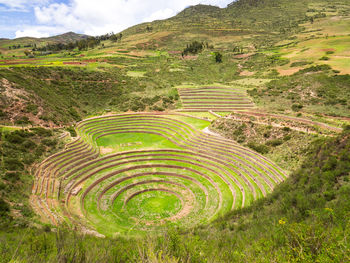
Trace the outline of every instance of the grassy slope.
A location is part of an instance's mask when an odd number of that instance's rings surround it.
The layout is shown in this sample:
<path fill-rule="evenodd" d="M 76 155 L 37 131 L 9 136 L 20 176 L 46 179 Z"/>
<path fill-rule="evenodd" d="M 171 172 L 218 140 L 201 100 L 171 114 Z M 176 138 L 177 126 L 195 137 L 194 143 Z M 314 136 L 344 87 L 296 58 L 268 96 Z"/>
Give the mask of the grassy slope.
<path fill-rule="evenodd" d="M 81 120 L 83 117 L 100 114 L 107 111 L 125 111 L 129 110 L 140 111 L 157 105 L 164 110 L 164 108 L 172 108 L 177 98 L 177 92 L 170 88 L 164 89 L 161 93 L 157 92 L 158 86 L 154 87 L 155 83 L 151 80 L 145 85 L 139 80 L 126 76 L 124 71 L 116 68 L 102 71 L 90 71 L 78 68 L 51 68 L 41 67 L 37 68 L 21 67 L 16 68 L 0 70 L 0 79 L 5 79 L 8 81 L 0 83 L 0 89 L 2 92 L 0 99 L 3 102 L 0 108 L 1 112 L 0 116 L 2 123 L 6 124 L 17 123 L 25 117 L 30 119 L 23 124 L 29 123 L 46 125 L 49 123 L 56 126 L 70 123 Z"/>
<path fill-rule="evenodd" d="M 287 171 L 294 171 L 295 167 L 299 167 L 302 163 L 305 157 L 305 153 L 310 143 L 320 136 L 317 134 L 309 134 L 288 128 L 280 127 L 275 127 L 267 124 L 254 123 L 251 121 L 241 121 L 233 119 L 219 119 L 214 122 L 212 127 L 221 134 L 226 137 L 234 140 L 247 147 L 259 152 L 275 162 L 281 167 Z"/>
<path fill-rule="evenodd" d="M 53 154 L 63 148 L 63 144 L 58 140 L 59 132 L 42 128 L 32 128 L 28 130 L 0 127 L 0 154 L 1 158 L 0 175 L 0 227 L 17 226 L 22 226 L 32 225 L 31 219 L 34 215 L 28 201 L 31 190 L 32 181 L 31 170 L 36 163 L 43 159 L 43 157 Z"/>
<path fill-rule="evenodd" d="M 323 114 L 333 116 L 350 117 L 349 113 L 350 101 L 349 93 L 350 89 L 350 75 L 339 75 L 335 74 L 326 67 L 311 67 L 291 76 L 286 76 L 275 80 L 267 84 L 265 88 L 261 89 L 253 89 L 250 93 L 256 100 L 259 106 L 270 111 L 302 112 L 322 115 Z"/>
<path fill-rule="evenodd" d="M 190 7 L 185 10 L 174 17 L 166 20 L 138 25 L 123 32 L 126 37 L 137 34 L 144 37 L 145 39 L 158 36 L 160 41 L 153 43 L 166 48 L 178 48 L 184 40 L 199 39 L 216 43 L 222 47 L 228 47 L 232 48 L 240 41 L 239 45 L 246 44 L 265 45 L 268 43 L 263 43 L 263 38 L 275 39 L 279 38 L 283 38 L 283 35 L 292 33 L 291 29 L 295 30 L 296 26 L 295 22 L 304 19 L 304 14 L 306 11 L 305 1 L 294 1 L 292 3 L 285 1 L 281 1 L 277 4 L 270 0 L 261 2 L 254 1 L 241 0 L 222 10 L 216 7 L 202 5 Z M 142 45 L 154 46 L 151 41 L 145 41 Z M 153 32 L 146 32 L 147 25 L 153 28 Z M 271 9 L 277 15 L 271 16 Z"/>

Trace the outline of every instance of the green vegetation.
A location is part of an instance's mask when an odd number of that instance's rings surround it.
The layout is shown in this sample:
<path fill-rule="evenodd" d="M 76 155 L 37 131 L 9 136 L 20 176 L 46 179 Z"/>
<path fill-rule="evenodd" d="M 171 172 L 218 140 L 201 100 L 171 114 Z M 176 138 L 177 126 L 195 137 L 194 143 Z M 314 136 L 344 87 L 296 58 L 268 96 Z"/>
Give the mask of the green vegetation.
<path fill-rule="evenodd" d="M 244 146 L 248 147 L 266 156 L 288 171 L 293 171 L 295 167 L 299 167 L 302 163 L 309 144 L 321 135 L 321 129 L 316 133 L 313 126 L 299 124 L 298 127 L 296 121 L 290 122 L 286 121 L 277 123 L 268 118 L 263 119 L 261 118 L 253 117 L 239 118 L 244 116 L 240 116 L 235 114 L 233 119 L 218 119 L 213 124 L 213 129 L 222 134 L 227 138 L 231 138 Z M 292 124 L 292 129 L 287 127 Z M 287 126 L 281 127 L 286 124 Z"/>
<path fill-rule="evenodd" d="M 349 75 L 342 75 L 332 74 L 329 70 L 328 66 L 322 67 L 318 66 L 304 69 L 304 70 L 291 76 L 288 76 L 272 81 L 266 85 L 266 88 L 260 90 L 254 89 L 248 92 L 252 96 L 255 98 L 258 105 L 271 110 L 277 109 L 281 111 L 286 111 L 290 110 L 316 114 L 325 114 L 333 116 L 340 116 L 349 117 L 349 108 L 350 104 L 349 89 L 350 78 Z"/>
<path fill-rule="evenodd" d="M 34 215 L 29 203 L 29 197 L 31 189 L 32 178 L 30 175 L 32 165 L 40 161 L 42 157 L 57 151 L 63 147 L 58 141 L 54 131 L 42 128 L 32 128 L 27 130 L 3 127 L 0 127 L 0 150 L 1 156 L 0 179 L 0 212 L 1 218 L 0 223 L 0 227 L 19 226 L 23 227 L 32 224 L 27 220 Z"/>
<path fill-rule="evenodd" d="M 0 41 L 0 229 L 0 262 L 350 262 L 349 229 L 350 114 L 349 14 L 350 4 L 348 0 L 331 1 L 327 0 L 237 0 L 225 8 L 203 5 L 191 6 L 172 18 L 134 26 L 120 33 L 94 37 L 68 33 L 57 37 L 42 39 L 26 38 Z"/>
<path fill-rule="evenodd" d="M 191 44 L 187 45 L 187 46 L 182 53 L 183 55 L 194 54 L 194 55 L 200 53 L 204 49 L 205 45 L 203 42 L 201 43 L 197 41 L 192 42 Z M 207 44 L 206 44 L 207 46 L 209 45 Z"/>
<path fill-rule="evenodd" d="M 132 110 L 135 111 L 143 111 L 147 108 L 162 108 L 163 110 L 175 104 L 178 97 L 177 93 L 170 89 L 168 95 L 165 90 L 162 95 L 155 95 L 148 98 L 149 90 L 145 93 L 141 91 L 145 90 L 142 84 L 132 78 L 122 75 L 121 70 L 115 69 L 107 71 L 89 71 L 73 68 L 48 68 L 44 67 L 34 68 L 20 67 L 22 68 L 4 69 L 0 70 L 0 77 L 7 81 L 0 83 L 0 87 L 3 91 L 8 90 L 11 96 L 6 94 L 5 92 L 0 95 L 4 103 L 2 113 L 0 117 L 4 124 L 9 124 L 7 120 L 12 116 L 16 116 L 13 120 L 18 124 L 25 124 L 32 123 L 39 124 L 51 122 L 57 125 L 70 123 L 81 120 L 84 117 L 101 113 L 107 110 L 122 111 Z M 151 86 L 150 86 L 151 91 L 159 89 Z M 17 103 L 16 107 L 12 108 L 13 102 Z"/>
<path fill-rule="evenodd" d="M 350 164 L 348 156 L 350 144 L 350 135 L 348 130 L 338 137 L 319 140 L 308 149 L 307 156 L 300 169 L 295 172 L 270 195 L 247 208 L 233 212 L 217 220 L 211 225 L 200 227 L 188 232 L 184 232 L 179 229 L 169 229 L 166 234 L 156 238 L 150 237 L 146 239 L 102 239 L 90 236 L 82 236 L 64 231 L 56 233 L 47 233 L 42 230 L 30 229 L 21 234 L 17 232 L 4 233 L 1 238 L 5 241 L 0 249 L 2 262 L 8 262 L 11 258 L 20 261 L 39 261 L 54 262 L 73 259 L 78 262 L 84 262 L 98 258 L 100 262 L 112 262 L 116 261 L 137 262 L 144 260 L 150 261 L 155 260 L 166 262 L 186 262 L 190 257 L 192 262 L 269 262 L 273 261 L 282 262 L 335 262 L 345 262 L 349 260 L 350 245 L 346 241 L 349 234 L 349 226 L 348 217 L 350 210 L 348 199 L 349 193 L 349 174 Z"/>

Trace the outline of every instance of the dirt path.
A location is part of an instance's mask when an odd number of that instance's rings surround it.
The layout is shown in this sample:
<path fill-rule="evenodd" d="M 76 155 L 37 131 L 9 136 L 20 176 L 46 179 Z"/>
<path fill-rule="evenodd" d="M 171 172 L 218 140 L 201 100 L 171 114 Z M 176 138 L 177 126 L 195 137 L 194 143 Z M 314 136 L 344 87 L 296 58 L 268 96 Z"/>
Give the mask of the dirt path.
<path fill-rule="evenodd" d="M 323 123 L 310 120 L 302 118 L 295 117 L 284 115 L 273 114 L 257 112 L 239 112 L 239 114 L 251 116 L 262 117 L 270 117 L 294 121 L 310 125 L 318 126 L 318 127 L 338 133 L 342 132 L 343 129 L 338 127 L 333 126 Z M 226 118 L 234 119 L 235 118 L 229 117 L 223 117 Z M 294 127 L 290 129 L 298 130 L 298 129 Z M 271 125 L 277 125 L 278 127 L 278 124 L 268 124 Z M 308 132 L 310 131 L 305 131 Z"/>
<path fill-rule="evenodd" d="M 203 129 L 203 132 L 207 134 L 215 136 L 219 138 L 224 138 L 219 134 L 210 130 L 209 127 L 205 127 L 207 128 Z"/>

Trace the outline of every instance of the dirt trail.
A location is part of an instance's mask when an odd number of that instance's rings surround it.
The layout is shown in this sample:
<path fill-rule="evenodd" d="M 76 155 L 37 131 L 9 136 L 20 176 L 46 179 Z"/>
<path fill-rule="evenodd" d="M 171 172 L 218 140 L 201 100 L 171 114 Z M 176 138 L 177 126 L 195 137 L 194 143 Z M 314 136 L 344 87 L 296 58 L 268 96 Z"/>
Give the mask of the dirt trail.
<path fill-rule="evenodd" d="M 306 124 L 310 125 L 314 125 L 320 127 L 324 129 L 331 130 L 331 131 L 339 133 L 342 132 L 342 128 L 337 127 L 333 126 L 323 123 L 310 120 L 302 118 L 289 116 L 285 115 L 272 114 L 259 112 L 239 112 L 239 114 L 251 116 L 262 117 L 271 117 L 289 120 L 295 121 Z M 232 120 L 232 117 L 224 117 L 227 118 L 231 118 Z"/>

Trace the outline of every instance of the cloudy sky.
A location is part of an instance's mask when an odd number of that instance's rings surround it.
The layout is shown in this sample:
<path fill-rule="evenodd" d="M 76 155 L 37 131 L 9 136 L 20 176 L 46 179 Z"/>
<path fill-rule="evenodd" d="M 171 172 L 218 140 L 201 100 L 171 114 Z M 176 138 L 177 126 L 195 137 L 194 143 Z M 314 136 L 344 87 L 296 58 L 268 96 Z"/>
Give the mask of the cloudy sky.
<path fill-rule="evenodd" d="M 92 35 L 99 35 L 111 32 L 118 32 L 130 26 L 143 22 L 147 22 L 159 19 L 164 19 L 175 15 L 190 5 L 195 5 L 201 3 L 225 7 L 234 0 L 0 0 L 0 38 L 11 38 L 27 36 L 38 37 L 45 37 L 59 34 L 71 31 Z"/>

